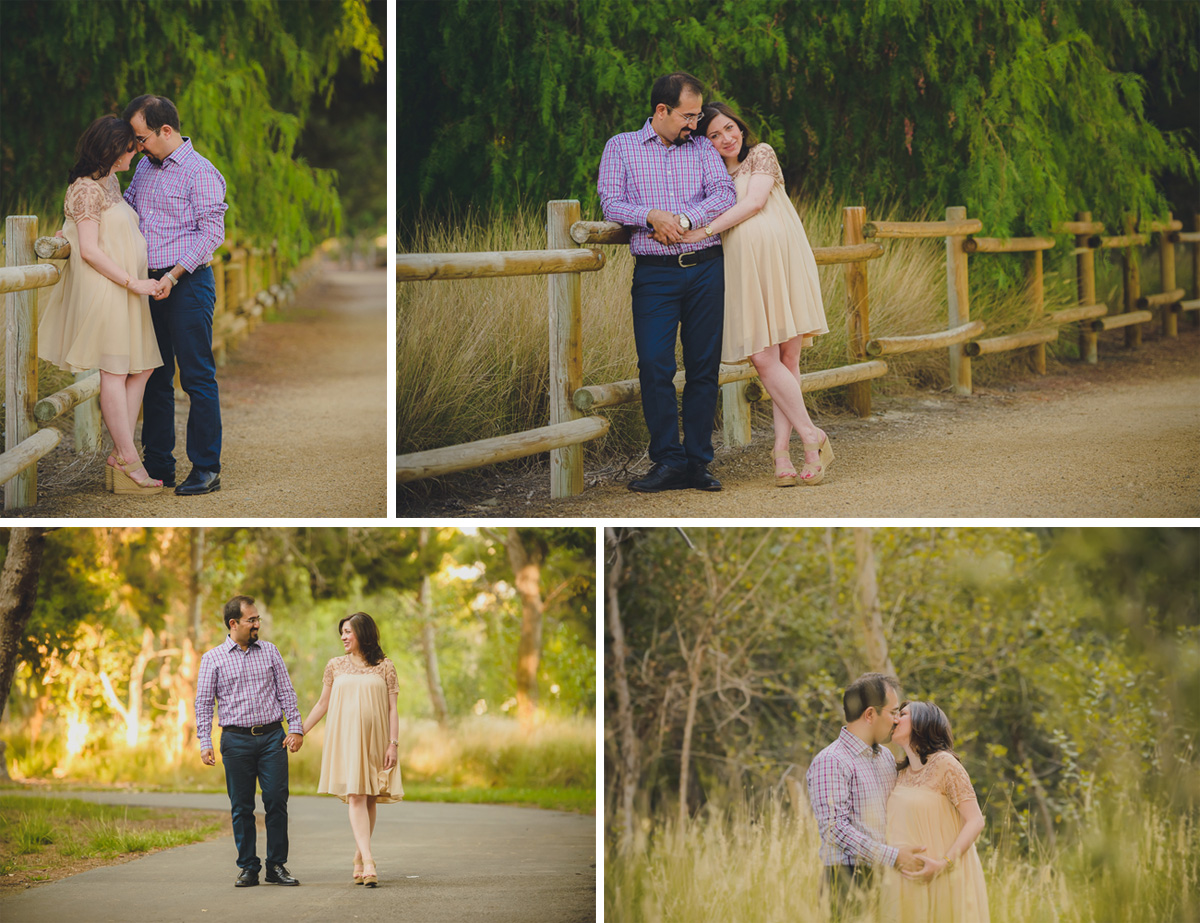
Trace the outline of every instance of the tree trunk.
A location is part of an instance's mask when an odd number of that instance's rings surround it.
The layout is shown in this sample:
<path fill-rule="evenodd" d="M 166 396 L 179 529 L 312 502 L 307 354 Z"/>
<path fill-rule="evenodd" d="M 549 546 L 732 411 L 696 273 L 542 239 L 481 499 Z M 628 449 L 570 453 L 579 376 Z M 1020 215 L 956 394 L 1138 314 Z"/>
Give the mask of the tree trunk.
<path fill-rule="evenodd" d="M 38 527 L 18 527 L 12 529 L 6 555 L 0 577 L 0 715 L 7 704 L 18 659 L 18 650 L 23 632 L 34 608 L 45 545 L 45 529 Z M 8 779 L 6 764 L 0 759 L 0 778 Z"/>
<path fill-rule="evenodd" d="M 193 647 L 199 647 L 201 643 L 202 591 L 202 582 L 206 536 L 204 527 L 196 527 L 191 532 L 190 608 L 191 618 L 191 630 L 190 637 Z"/>
<path fill-rule="evenodd" d="M 606 611 L 612 643 L 611 658 L 617 702 L 617 715 L 618 747 L 620 755 L 620 791 L 619 802 L 620 830 L 619 849 L 626 854 L 632 849 L 637 828 L 634 805 L 638 782 L 640 778 L 639 743 L 634 728 L 631 701 L 625 663 L 628 655 L 620 613 L 619 592 L 622 583 L 624 563 L 621 540 L 616 529 L 606 528 L 605 533 L 613 554 L 606 587 Z"/>
<path fill-rule="evenodd" d="M 681 825 L 687 821 L 689 811 L 687 798 L 690 770 L 690 758 L 691 740 L 694 728 L 704 654 L 706 649 L 706 638 L 702 632 L 702 637 L 698 639 L 691 655 L 684 649 L 689 675 L 689 693 L 681 753 L 681 762 L 679 788 L 680 805 L 679 810 L 679 818 Z M 682 648 L 682 636 L 680 638 Z"/>
<path fill-rule="evenodd" d="M 139 742 L 142 708 L 144 674 L 151 658 L 155 656 L 153 631 L 147 626 L 143 630 L 142 646 L 131 667 L 128 694 L 128 706 L 123 706 L 117 696 L 107 673 L 103 671 L 99 674 L 105 699 L 113 710 L 123 719 L 126 725 L 126 745 L 131 748 L 136 747 Z"/>
<path fill-rule="evenodd" d="M 516 528 L 508 528 L 505 542 L 509 558 L 515 577 L 516 588 L 522 600 L 523 616 L 518 653 L 517 676 L 517 692 L 518 714 L 523 724 L 530 724 L 534 716 L 538 697 L 537 674 L 541 645 L 543 605 L 540 589 L 540 570 L 543 554 L 540 548 L 526 546 Z"/>
<path fill-rule="evenodd" d="M 422 647 L 424 656 L 428 688 L 435 717 L 439 725 L 444 727 L 447 723 L 448 711 L 441 683 L 436 650 L 436 638 L 433 614 L 431 576 L 426 572 L 422 577 L 418 598 L 420 613 L 423 622 L 422 633 Z M 418 551 L 423 554 L 428 542 L 429 532 L 428 527 L 420 527 L 418 534 Z"/>
<path fill-rule="evenodd" d="M 856 579 L 859 618 L 867 664 L 870 671 L 896 675 L 888 650 L 888 643 L 884 631 L 876 577 L 876 568 L 871 541 L 872 530 L 868 528 L 855 528 L 855 537 L 857 566 Z"/>

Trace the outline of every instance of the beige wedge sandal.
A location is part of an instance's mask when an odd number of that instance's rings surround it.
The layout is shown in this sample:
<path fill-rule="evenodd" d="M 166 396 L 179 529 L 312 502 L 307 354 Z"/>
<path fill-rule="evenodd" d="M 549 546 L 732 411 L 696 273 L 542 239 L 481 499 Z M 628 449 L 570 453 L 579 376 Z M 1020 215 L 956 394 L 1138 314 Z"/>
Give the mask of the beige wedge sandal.
<path fill-rule="evenodd" d="M 803 443 L 804 452 L 819 451 L 819 463 L 816 464 L 805 462 L 802 468 L 798 479 L 799 483 L 809 486 L 814 486 L 822 482 L 829 465 L 834 460 L 834 454 L 828 436 L 824 435 L 821 443 Z M 809 476 L 805 477 L 806 472 Z"/>

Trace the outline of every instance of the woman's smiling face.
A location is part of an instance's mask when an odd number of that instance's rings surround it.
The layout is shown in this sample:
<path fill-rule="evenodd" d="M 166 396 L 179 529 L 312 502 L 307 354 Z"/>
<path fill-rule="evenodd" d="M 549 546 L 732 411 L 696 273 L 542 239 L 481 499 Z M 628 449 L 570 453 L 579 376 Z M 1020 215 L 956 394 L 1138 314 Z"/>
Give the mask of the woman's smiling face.
<path fill-rule="evenodd" d="M 744 142 L 744 133 L 732 119 L 725 115 L 719 114 L 712 119 L 708 127 L 706 135 L 723 159 L 736 158 Z"/>

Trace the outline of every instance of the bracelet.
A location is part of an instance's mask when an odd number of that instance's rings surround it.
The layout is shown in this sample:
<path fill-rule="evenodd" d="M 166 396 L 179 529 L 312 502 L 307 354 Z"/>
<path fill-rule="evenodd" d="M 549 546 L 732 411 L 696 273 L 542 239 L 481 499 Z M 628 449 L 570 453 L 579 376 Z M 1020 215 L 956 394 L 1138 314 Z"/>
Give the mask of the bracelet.
<path fill-rule="evenodd" d="M 399 740 L 394 739 L 390 740 L 390 744 L 398 746 L 398 741 Z"/>
<path fill-rule="evenodd" d="M 711 223 L 707 225 L 705 225 L 703 229 L 706 237 L 711 237 L 714 233 L 712 229 Z"/>
<path fill-rule="evenodd" d="M 942 857 L 944 862 L 946 863 L 946 871 L 949 871 L 953 869 L 956 860 L 951 859 L 948 854 Z"/>

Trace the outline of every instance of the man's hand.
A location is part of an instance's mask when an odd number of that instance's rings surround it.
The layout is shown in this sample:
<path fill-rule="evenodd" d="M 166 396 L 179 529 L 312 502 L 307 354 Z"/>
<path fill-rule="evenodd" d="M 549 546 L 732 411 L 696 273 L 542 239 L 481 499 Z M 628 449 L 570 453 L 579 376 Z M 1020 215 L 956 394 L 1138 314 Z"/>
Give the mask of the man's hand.
<path fill-rule="evenodd" d="M 661 210 L 656 209 L 649 212 L 647 220 L 654 229 L 653 238 L 661 243 L 676 243 L 681 242 L 685 232 L 675 215 Z"/>
<path fill-rule="evenodd" d="M 163 300 L 169 295 L 172 289 L 172 285 L 168 279 L 165 276 L 159 280 L 157 291 L 153 294 L 154 300 Z"/>
<path fill-rule="evenodd" d="M 916 854 L 925 852 L 926 847 L 920 846 L 914 847 L 905 845 L 898 847 L 898 855 L 896 866 L 902 873 L 919 872 L 931 859 Z"/>
<path fill-rule="evenodd" d="M 684 233 L 681 241 L 688 244 L 701 242 L 710 235 L 706 235 L 703 229 L 698 229 L 694 228 Z"/>
<path fill-rule="evenodd" d="M 929 881 L 946 869 L 948 863 L 944 860 L 931 857 L 921 857 L 925 863 L 924 867 L 918 872 L 913 872 L 905 870 L 901 872 L 905 877 L 911 880 L 922 881 Z"/>
<path fill-rule="evenodd" d="M 293 733 L 289 733 L 285 738 L 283 745 L 291 752 L 295 753 L 303 746 L 303 735 Z"/>
<path fill-rule="evenodd" d="M 210 766 L 215 765 L 215 757 L 214 750 L 210 748 L 201 751 L 201 757 L 203 764 Z"/>

